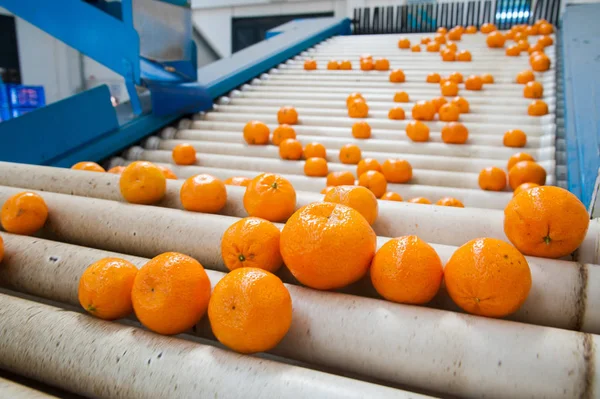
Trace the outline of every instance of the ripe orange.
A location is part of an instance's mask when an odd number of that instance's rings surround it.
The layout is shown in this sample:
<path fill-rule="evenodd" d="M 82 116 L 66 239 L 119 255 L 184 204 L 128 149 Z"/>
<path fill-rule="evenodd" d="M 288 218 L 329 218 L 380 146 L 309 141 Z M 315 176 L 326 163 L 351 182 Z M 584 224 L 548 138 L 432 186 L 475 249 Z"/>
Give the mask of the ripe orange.
<path fill-rule="evenodd" d="M 402 49 L 406 49 L 410 48 L 410 44 L 411 46 L 410 40 L 404 37 L 402 38 L 400 38 L 398 42 L 398 48 Z"/>
<path fill-rule="evenodd" d="M 280 242 L 280 230 L 272 223 L 264 219 L 253 217 L 246 217 L 232 224 L 224 233 L 221 242 L 221 255 L 225 265 L 230 271 L 243 267 L 252 267 L 262 269 L 274 273 L 282 266 L 283 261 L 281 257 L 279 248 Z"/>
<path fill-rule="evenodd" d="M 516 82 L 520 84 L 525 84 L 535 79 L 535 76 L 532 70 L 524 70 L 518 74 L 516 78 Z"/>
<path fill-rule="evenodd" d="M 478 238 L 468 242 L 456 250 L 447 263 L 444 270 L 445 284 L 449 294 L 453 301 L 464 310 L 473 314 L 489 317 L 504 317 L 518 310 L 525 301 L 531 288 L 531 273 L 527 261 L 521 253 L 511 245 L 501 240 L 490 238 Z"/>
<path fill-rule="evenodd" d="M 388 191 L 379 199 L 381 200 L 394 201 L 401 202 L 404 200 L 403 199 L 401 195 L 397 193 Z"/>
<path fill-rule="evenodd" d="M 278 175 L 269 173 L 263 173 L 254 178 L 247 187 L 243 199 L 244 207 L 247 213 L 251 216 L 259 217 L 274 222 L 280 222 L 284 221 L 294 212 L 296 205 L 296 193 L 293 187 L 289 181 Z M 322 159 L 320 158 L 309 158 L 312 159 Z"/>
<path fill-rule="evenodd" d="M 440 45 L 439 43 L 435 41 L 430 41 L 432 42 L 427 43 L 426 47 L 426 51 L 429 52 L 438 52 L 440 49 Z"/>
<path fill-rule="evenodd" d="M 162 172 L 166 179 L 168 179 L 177 180 L 178 178 L 173 171 L 166 167 L 161 165 L 156 165 Z"/>
<path fill-rule="evenodd" d="M 312 59 L 308 59 L 310 60 L 305 60 L 304 65 L 304 69 L 307 70 L 316 70 L 317 68 L 317 64 L 316 60 Z"/>
<path fill-rule="evenodd" d="M 268 143 L 270 134 L 270 130 L 267 125 L 262 122 L 258 121 L 249 121 L 245 126 L 243 130 L 243 135 L 246 142 L 251 145 L 263 145 Z"/>
<path fill-rule="evenodd" d="M 525 147 L 527 140 L 527 135 L 523 131 L 518 129 L 513 129 L 515 130 L 510 130 L 505 133 L 503 138 L 503 142 L 504 146 L 511 147 Z"/>
<path fill-rule="evenodd" d="M 443 141 L 448 144 L 464 144 L 468 139 L 468 130 L 462 123 L 456 122 L 450 122 L 443 127 L 441 132 L 441 136 Z"/>
<path fill-rule="evenodd" d="M 4 257 L 4 243 L 2 238 L 0 235 L 0 261 L 1 263 Z"/>
<path fill-rule="evenodd" d="M 461 39 L 462 34 L 462 30 L 453 28 L 453 29 L 450 30 L 447 35 L 448 39 L 454 41 L 460 41 Z"/>
<path fill-rule="evenodd" d="M 242 186 L 246 187 L 250 183 L 251 179 L 247 177 L 231 177 L 222 182 L 226 185 L 238 186 Z"/>
<path fill-rule="evenodd" d="M 442 61 L 447 62 L 451 62 L 455 61 L 456 57 L 456 52 L 450 49 L 446 48 L 442 50 L 441 49 L 440 55 L 441 53 Z"/>
<path fill-rule="evenodd" d="M 366 54 L 362 54 L 359 59 L 361 60 L 366 59 L 373 61 L 371 60 L 373 60 L 373 56 L 371 54 L 365 53 Z"/>
<path fill-rule="evenodd" d="M 477 33 L 477 29 L 476 27 L 471 25 L 472 26 L 467 26 L 465 30 L 465 34 L 473 34 Z"/>
<path fill-rule="evenodd" d="M 394 107 L 389 110 L 388 114 L 388 118 L 392 120 L 404 120 L 405 118 L 405 112 L 403 108 L 399 107 Z"/>
<path fill-rule="evenodd" d="M 280 143 L 279 150 L 280 157 L 285 160 L 298 160 L 302 158 L 303 153 L 302 144 L 298 140 L 294 139 L 285 139 Z"/>
<path fill-rule="evenodd" d="M 441 79 L 441 78 L 440 74 L 436 73 L 429 73 L 426 78 L 426 82 L 429 83 L 439 83 Z"/>
<path fill-rule="evenodd" d="M 494 24 L 490 23 L 484 23 L 480 28 L 480 32 L 486 34 L 488 34 L 492 32 L 497 30 L 497 28 Z"/>
<path fill-rule="evenodd" d="M 548 109 L 548 105 L 542 100 L 534 100 L 529 104 L 528 109 L 528 114 L 531 116 L 542 116 L 548 114 L 549 110 Z"/>
<path fill-rule="evenodd" d="M 139 321 L 147 328 L 157 333 L 167 335 L 173 335 L 181 333 L 193 327 L 206 313 L 211 292 L 211 283 L 202 265 L 194 259 L 186 255 L 173 252 L 167 252 L 153 258 L 140 269 L 135 278 L 131 295 L 134 311 Z"/>
<path fill-rule="evenodd" d="M 327 176 L 326 182 L 327 186 L 335 186 L 350 185 L 354 185 L 355 181 L 355 177 L 351 172 L 347 171 L 340 171 L 336 172 L 330 172 Z"/>
<path fill-rule="evenodd" d="M 312 143 L 307 144 L 304 149 L 304 156 L 306 159 L 311 158 L 326 158 L 326 148 L 321 144 L 316 142 L 312 142 Z"/>
<path fill-rule="evenodd" d="M 327 65 L 327 69 L 330 70 L 336 70 L 340 69 L 340 64 L 335 60 L 330 60 Z"/>
<path fill-rule="evenodd" d="M 435 107 L 432 102 L 428 101 L 419 101 L 412 107 L 412 117 L 416 120 L 421 120 L 430 121 L 434 119 L 436 111 Z"/>
<path fill-rule="evenodd" d="M 357 99 L 349 103 L 348 108 L 348 116 L 352 118 L 365 118 L 368 116 L 369 108 L 367 104 L 364 100 Z"/>
<path fill-rule="evenodd" d="M 517 43 L 517 45 L 521 51 L 527 51 L 530 47 L 530 46 L 529 42 L 525 39 L 523 40 L 519 40 Z"/>
<path fill-rule="evenodd" d="M 305 160 L 304 168 L 304 172 L 306 176 L 315 177 L 325 177 L 328 173 L 328 165 L 326 159 L 322 158 L 309 158 Z"/>
<path fill-rule="evenodd" d="M 121 175 L 119 183 L 121 194 L 127 202 L 146 205 L 153 204 L 161 200 L 164 196 L 166 192 L 166 179 L 161 169 L 149 162 L 143 161 L 136 161 L 127 166 Z"/>
<path fill-rule="evenodd" d="M 436 205 L 442 206 L 457 207 L 464 208 L 464 204 L 459 200 L 455 198 L 451 197 L 445 197 L 443 198 L 442 198 L 436 202 Z"/>
<path fill-rule="evenodd" d="M 469 103 L 465 98 L 461 97 L 456 97 L 451 100 L 451 103 L 457 105 L 459 109 L 461 114 L 464 113 L 468 113 L 470 108 L 470 104 Z"/>
<path fill-rule="evenodd" d="M 351 102 L 352 102 L 355 100 L 359 100 L 366 101 L 364 98 L 361 93 L 356 92 L 349 94 L 346 100 L 346 104 L 348 108 L 349 107 Z"/>
<path fill-rule="evenodd" d="M 196 150 L 192 145 L 184 143 L 185 144 L 179 144 L 174 147 L 172 151 L 172 158 L 176 165 L 191 165 L 195 163 L 197 159 L 196 154 Z"/>
<path fill-rule="evenodd" d="M 535 25 L 533 26 L 527 26 L 525 30 L 525 33 L 529 36 L 533 36 L 538 35 L 539 31 L 539 26 Z"/>
<path fill-rule="evenodd" d="M 370 170 L 359 176 L 358 185 L 365 187 L 372 191 L 374 195 L 378 198 L 382 196 L 387 190 L 387 182 L 385 176 L 381 172 Z"/>
<path fill-rule="evenodd" d="M 507 181 L 506 173 L 502 169 L 495 167 L 487 167 L 482 170 L 479 175 L 478 182 L 479 186 L 484 190 L 495 191 L 502 191 L 506 186 L 506 179 Z"/>
<path fill-rule="evenodd" d="M 577 249 L 584 240 L 589 224 L 590 218 L 586 208 L 576 196 L 564 189 L 553 186 L 545 186 L 543 187 L 535 187 L 515 195 L 505 208 L 504 231 L 509 240 L 523 253 L 527 255 L 553 258 L 557 258 L 568 255 Z"/>
<path fill-rule="evenodd" d="M 422 37 L 420 43 L 424 45 L 426 45 L 432 41 L 432 38 L 430 37 Z"/>
<path fill-rule="evenodd" d="M 200 174 L 188 178 L 181 187 L 180 192 L 180 200 L 183 208 L 189 211 L 208 213 L 217 213 L 222 210 L 226 204 L 227 198 L 227 193 L 225 185 L 222 181 L 217 178 L 207 174 Z"/>
<path fill-rule="evenodd" d="M 402 69 L 395 69 L 390 73 L 389 78 L 390 82 L 394 83 L 398 83 L 405 82 L 405 75 Z"/>
<path fill-rule="evenodd" d="M 406 92 L 402 91 L 401 92 L 397 92 L 395 93 L 393 101 L 396 102 L 400 102 L 402 103 L 409 102 L 409 96 Z"/>
<path fill-rule="evenodd" d="M 379 58 L 375 60 L 375 69 L 379 71 L 385 71 L 389 70 L 390 66 L 390 65 L 389 61 L 385 58 Z"/>
<path fill-rule="evenodd" d="M 273 348 L 283 339 L 292 324 L 292 301 L 288 290 L 278 277 L 267 271 L 255 268 L 240 268 L 229 273 L 216 284 L 208 308 L 208 315 L 213 333 L 220 342 L 227 347 L 237 352 L 247 354 L 267 351 Z"/>
<path fill-rule="evenodd" d="M 443 27 L 439 27 L 436 31 L 438 33 L 442 34 L 446 34 L 447 32 L 447 28 Z"/>
<path fill-rule="evenodd" d="M 477 91 L 481 90 L 483 86 L 483 83 L 482 78 L 476 75 L 470 75 L 465 81 L 465 88 L 468 90 L 472 90 Z"/>
<path fill-rule="evenodd" d="M 524 40 L 527 40 L 527 34 L 523 32 L 516 32 L 513 37 L 513 40 L 517 43 Z"/>
<path fill-rule="evenodd" d="M 101 166 L 94 162 L 79 162 L 72 166 L 71 169 L 76 170 L 81 170 L 93 172 L 105 172 L 105 169 Z"/>
<path fill-rule="evenodd" d="M 456 43 L 455 43 L 448 41 L 446 43 L 446 49 L 452 50 L 455 53 L 455 55 L 458 50 Z"/>
<path fill-rule="evenodd" d="M 460 114 L 460 110 L 457 105 L 451 103 L 447 103 L 440 107 L 439 112 L 439 120 L 447 122 L 454 122 L 458 121 Z"/>
<path fill-rule="evenodd" d="M 463 83 L 464 79 L 463 75 L 461 73 L 457 72 L 452 72 L 448 77 L 449 80 L 454 82 L 458 84 Z"/>
<path fill-rule="evenodd" d="M 525 191 L 535 187 L 539 187 L 541 186 L 535 183 L 524 183 L 520 185 L 513 191 L 513 197 L 517 195 L 523 191 Z"/>
<path fill-rule="evenodd" d="M 116 320 L 127 316 L 133 311 L 132 298 L 132 290 L 135 278 L 138 272 L 137 267 L 127 260 L 116 258 L 104 258 L 90 265 L 80 277 L 78 289 L 78 296 L 79 302 L 84 309 L 91 314 L 99 318 L 106 320 Z"/>
<path fill-rule="evenodd" d="M 541 35 L 548 35 L 553 33 L 554 32 L 553 25 L 552 25 L 548 23 L 543 23 L 539 25 L 538 33 Z"/>
<path fill-rule="evenodd" d="M 407 124 L 406 129 L 406 134 L 412 141 L 417 142 L 425 142 L 429 140 L 429 127 L 422 122 L 417 120 L 418 121 L 411 121 Z"/>
<path fill-rule="evenodd" d="M 472 57 L 471 53 L 467 50 L 463 50 L 459 52 L 458 51 L 456 60 L 459 61 L 464 62 L 468 62 L 472 61 Z"/>
<path fill-rule="evenodd" d="M 285 106 L 280 108 L 277 114 L 278 124 L 284 124 L 293 125 L 298 123 L 298 113 L 294 107 L 289 106 Z"/>
<path fill-rule="evenodd" d="M 356 145 L 352 144 L 346 144 L 340 149 L 339 156 L 340 161 L 345 164 L 358 164 L 362 157 L 360 148 Z"/>
<path fill-rule="evenodd" d="M 274 145 L 279 146 L 282 141 L 288 139 L 296 139 L 296 134 L 294 129 L 290 125 L 284 124 L 274 129 L 271 141 Z"/>
<path fill-rule="evenodd" d="M 535 162 L 535 161 L 534 157 L 527 153 L 521 152 L 512 155 L 509 159 L 507 165 L 507 170 L 509 170 L 517 163 L 523 161 L 531 161 Z"/>
<path fill-rule="evenodd" d="M 441 85 L 441 94 L 444 96 L 455 96 L 458 94 L 459 90 L 458 84 L 452 81 L 448 80 Z"/>
<path fill-rule="evenodd" d="M 533 70 L 539 72 L 547 71 L 550 67 L 550 60 L 547 55 L 546 55 L 542 53 L 533 53 L 531 57 L 530 58 L 530 65 Z"/>
<path fill-rule="evenodd" d="M 361 186 L 345 185 L 341 185 L 326 193 L 323 201 L 345 205 L 351 207 L 357 211 L 366 219 L 368 223 L 372 225 L 375 221 L 378 215 L 378 204 L 377 199 L 373 193 L 368 189 Z"/>
<path fill-rule="evenodd" d="M 406 202 L 408 202 L 416 204 L 432 204 L 430 200 L 424 197 L 418 197 L 410 199 Z"/>
<path fill-rule="evenodd" d="M 524 91 L 524 97 L 527 98 L 534 99 L 538 99 L 542 98 L 543 94 L 543 87 L 541 83 L 536 81 L 530 81 L 525 84 Z"/>
<path fill-rule="evenodd" d="M 385 243 L 376 253 L 371 264 L 370 275 L 374 287 L 381 296 L 388 300 L 399 303 L 414 304 L 425 304 L 434 298 L 440 287 L 443 275 L 443 269 L 441 261 L 435 250 L 423 240 L 414 235 L 395 238 Z"/>
<path fill-rule="evenodd" d="M 416 44 L 412 46 L 411 49 L 412 52 L 421 52 L 421 48 L 419 44 Z"/>
<path fill-rule="evenodd" d="M 334 186 L 327 186 L 323 189 L 322 189 L 320 193 L 323 194 L 327 194 L 327 193 L 335 188 Z"/>
<path fill-rule="evenodd" d="M 370 71 L 374 69 L 374 63 L 372 59 L 361 59 L 360 62 L 360 69 L 363 71 Z"/>
<path fill-rule="evenodd" d="M 437 97 L 431 100 L 436 110 L 436 112 L 438 112 L 442 105 L 446 104 L 448 102 L 445 97 L 439 96 L 441 97 Z"/>
<path fill-rule="evenodd" d="M 357 281 L 367 273 L 376 249 L 376 235 L 365 218 L 357 211 L 347 206 L 328 202 L 309 204 L 296 212 L 288 221 L 282 230 L 280 247 L 284 263 L 299 282 L 309 287 L 324 290 L 337 289 Z"/>
<path fill-rule="evenodd" d="M 546 178 L 546 172 L 544 168 L 535 162 L 529 161 L 521 161 L 510 167 L 508 179 L 510 185 L 513 190 L 523 183 L 535 183 L 541 186 L 545 184 Z"/>
<path fill-rule="evenodd" d="M 367 122 L 363 121 L 358 121 L 360 122 L 355 122 L 352 127 L 352 134 L 354 138 L 361 139 L 366 139 L 371 137 L 371 128 L 369 124 Z"/>
<path fill-rule="evenodd" d="M 11 233 L 25 235 L 32 235 L 44 226 L 48 216 L 48 208 L 44 200 L 40 195 L 30 192 L 22 192 L 12 196 L 6 200 L 2 207 L 0 215 L 0 222 L 5 231 Z"/>
<path fill-rule="evenodd" d="M 521 52 L 521 48 L 516 44 L 514 45 L 512 45 L 506 48 L 505 53 L 508 56 L 519 56 Z"/>
<path fill-rule="evenodd" d="M 357 167 L 357 176 L 359 176 L 369 170 L 375 170 L 381 172 L 382 168 L 380 164 L 376 159 L 370 158 L 364 158 L 359 161 Z"/>
<path fill-rule="evenodd" d="M 340 69 L 343 70 L 352 70 L 352 64 L 350 60 L 342 60 L 340 64 Z"/>
<path fill-rule="evenodd" d="M 446 38 L 445 34 L 441 33 L 438 32 L 435 36 L 434 34 L 434 41 L 440 44 L 445 44 L 446 42 Z"/>
<path fill-rule="evenodd" d="M 538 39 L 537 43 L 541 45 L 542 46 L 546 47 L 550 46 L 554 43 L 553 39 L 549 36 L 543 36 Z"/>
<path fill-rule="evenodd" d="M 504 47 L 505 42 L 506 38 L 504 36 L 501 32 L 495 30 L 495 31 L 489 33 L 486 38 L 486 43 L 488 47 L 493 48 L 500 48 Z"/>
<path fill-rule="evenodd" d="M 115 166 L 111 168 L 106 172 L 110 173 L 115 174 L 120 174 L 124 171 L 125 167 L 126 166 Z"/>
<path fill-rule="evenodd" d="M 386 180 L 391 183 L 406 183 L 412 179 L 412 166 L 408 161 L 399 159 L 387 159 L 383 164 L 381 170 Z"/>

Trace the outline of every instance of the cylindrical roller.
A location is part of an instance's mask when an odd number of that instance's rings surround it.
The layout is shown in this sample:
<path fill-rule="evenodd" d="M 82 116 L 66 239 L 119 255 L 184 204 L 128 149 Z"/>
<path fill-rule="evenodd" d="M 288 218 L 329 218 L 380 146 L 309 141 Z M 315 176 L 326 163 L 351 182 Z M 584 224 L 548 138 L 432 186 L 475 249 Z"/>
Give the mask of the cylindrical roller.
<path fill-rule="evenodd" d="M 85 396 L 111 398 L 196 398 L 201 397 L 242 398 L 282 397 L 293 393 L 294 397 L 310 398 L 321 397 L 352 398 L 378 397 L 393 398 L 416 398 L 420 395 L 267 360 L 238 355 L 222 349 L 174 338 L 162 336 L 136 328 L 96 319 L 85 315 L 6 295 L 0 294 L 0 327 L 4 333 L 0 344 L 0 367 Z"/>
<path fill-rule="evenodd" d="M 51 399 L 56 397 L 23 385 L 17 383 L 13 381 L 0 377 L 0 397 L 8 399 Z"/>

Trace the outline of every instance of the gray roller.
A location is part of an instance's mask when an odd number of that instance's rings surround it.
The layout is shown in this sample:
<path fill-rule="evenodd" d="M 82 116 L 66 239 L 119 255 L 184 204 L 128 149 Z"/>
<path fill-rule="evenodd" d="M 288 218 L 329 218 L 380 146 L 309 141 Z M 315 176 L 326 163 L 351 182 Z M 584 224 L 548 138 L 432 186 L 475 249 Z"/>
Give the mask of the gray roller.
<path fill-rule="evenodd" d="M 10 399 L 52 399 L 57 397 L 36 390 L 26 386 L 22 385 L 10 380 L 5 379 L 0 377 L 0 397 Z"/>

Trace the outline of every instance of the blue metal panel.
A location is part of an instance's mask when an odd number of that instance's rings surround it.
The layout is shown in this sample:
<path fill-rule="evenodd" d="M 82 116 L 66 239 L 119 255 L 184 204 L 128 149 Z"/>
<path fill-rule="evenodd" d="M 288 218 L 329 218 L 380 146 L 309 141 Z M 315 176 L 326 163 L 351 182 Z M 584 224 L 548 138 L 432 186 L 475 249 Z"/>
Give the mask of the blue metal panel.
<path fill-rule="evenodd" d="M 563 18 L 563 27 L 562 34 L 565 87 L 565 134 L 567 150 L 567 177 L 569 190 L 579 197 L 586 206 L 590 205 L 596 179 L 600 165 L 600 80 L 597 75 L 600 68 L 600 26 L 597 21 L 600 20 L 600 4 L 590 4 L 568 5 Z"/>

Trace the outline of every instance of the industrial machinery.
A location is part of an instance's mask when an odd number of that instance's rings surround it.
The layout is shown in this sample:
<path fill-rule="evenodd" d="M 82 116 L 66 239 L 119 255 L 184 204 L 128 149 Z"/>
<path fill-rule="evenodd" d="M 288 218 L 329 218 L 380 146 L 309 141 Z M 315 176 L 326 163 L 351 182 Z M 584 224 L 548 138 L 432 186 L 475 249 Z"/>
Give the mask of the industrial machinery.
<path fill-rule="evenodd" d="M 445 263 L 457 247 L 478 236 L 504 239 L 503 211 L 513 192 L 489 192 L 478 188 L 478 172 L 489 165 L 504 168 L 508 157 L 521 149 L 502 147 L 503 132 L 516 127 L 528 131 L 527 151 L 548 171 L 547 183 L 566 187 L 597 213 L 598 129 L 597 114 L 584 99 L 600 84 L 586 61 L 600 50 L 598 25 L 590 22 L 600 15 L 600 5 L 568 6 L 551 47 L 547 48 L 552 68 L 535 76 L 544 86 L 543 100 L 549 105 L 549 115 L 530 117 L 515 74 L 528 67 L 528 56 L 506 57 L 503 50 L 488 50 L 484 34 L 463 35 L 458 45 L 472 52 L 472 62 L 443 62 L 437 52 L 401 50 L 396 44 L 401 35 L 416 43 L 440 26 L 495 21 L 504 30 L 511 25 L 490 11 L 475 15 L 461 4 L 461 19 L 422 19 L 431 4 L 415 10 L 405 7 L 391 20 L 401 34 L 358 24 L 364 16 L 357 16 L 353 34 L 350 19 L 297 20 L 271 31 L 267 40 L 197 71 L 183 29 L 169 37 L 177 50 L 167 55 L 165 46 L 145 47 L 144 34 L 160 12 L 139 2 L 72 2 L 72 13 L 89 17 L 85 25 L 56 26 L 63 16 L 42 0 L 27 8 L 19 1 L 1 0 L 1 5 L 83 51 L 95 47 L 97 58 L 125 75 L 133 102 L 112 108 L 106 87 L 100 87 L 0 124 L 0 202 L 25 189 L 41 193 L 51 212 L 47 223 L 37 238 L 1 233 L 6 253 L 0 268 L 0 369 L 10 373 L 0 380 L 0 397 L 38 397 L 74 395 L 117 398 L 225 397 L 412 398 L 430 397 L 599 398 L 600 292 L 600 221 L 593 218 L 584 242 L 573 256 L 559 260 L 528 257 L 534 287 L 523 307 L 504 321 L 463 314 L 443 291 L 427 306 L 419 307 L 383 301 L 364 280 L 339 292 L 316 291 L 301 286 L 288 274 L 281 272 L 295 304 L 292 328 L 272 352 L 255 356 L 237 355 L 216 343 L 205 320 L 180 337 L 165 337 L 144 330 L 135 319 L 109 323 L 84 315 L 78 307 L 77 283 L 86 266 L 100 258 L 117 255 L 141 267 L 149 258 L 170 250 L 192 255 L 207 268 L 213 287 L 227 272 L 219 251 L 223 231 L 246 214 L 242 201 L 244 187 L 227 186 L 227 205 L 219 215 L 183 211 L 178 196 L 183 180 L 169 180 L 165 198 L 153 207 L 125 203 L 119 191 L 119 175 L 62 169 L 82 160 L 103 162 L 107 168 L 142 159 L 167 166 L 181 179 L 205 172 L 223 180 L 235 176 L 253 177 L 262 172 L 280 173 L 297 188 L 297 207 L 321 200 L 326 178 L 304 176 L 303 161 L 281 160 L 276 146 L 247 146 L 241 133 L 248 120 L 260 120 L 275 129 L 278 108 L 287 104 L 298 109 L 297 139 L 302 143 L 319 142 L 326 145 L 330 171 L 355 171 L 356 166 L 339 162 L 339 149 L 350 142 L 361 147 L 363 157 L 382 161 L 399 156 L 412 164 L 414 177 L 409 184 L 388 184 L 388 189 L 404 197 L 459 198 L 465 209 L 379 200 L 379 217 L 373 225 L 380 246 L 391 237 L 414 234 L 431 243 Z M 388 120 L 388 109 L 399 104 L 409 113 L 415 102 L 440 96 L 439 85 L 424 81 L 430 72 L 446 76 L 455 71 L 468 75 L 490 73 L 496 81 L 480 91 L 459 90 L 472 109 L 459 117 L 469 130 L 469 141 L 461 146 L 441 142 L 441 121 L 428 122 L 432 137 L 428 143 L 414 143 L 405 136 L 406 120 Z M 346 96 L 360 91 L 368 102 L 372 139 L 362 140 L 351 137 L 352 120 L 346 113 Z M 391 83 L 388 71 L 360 71 L 357 60 L 364 53 L 388 58 L 392 69 L 402 68 L 407 82 Z M 193 166 L 172 165 L 171 150 L 180 142 L 194 145 L 199 159 Z M 117 42 L 119 31 L 125 36 L 113 53 L 90 39 L 89 25 L 103 26 L 108 39 Z M 542 16 L 558 22 L 558 5 L 541 10 L 515 11 L 523 23 Z M 171 17 L 185 18 L 185 2 L 171 0 L 164 3 Z M 352 70 L 326 70 L 329 59 L 352 60 Z M 410 93 L 409 103 L 393 104 L 394 93 L 401 90 Z M 308 57 L 317 61 L 318 70 L 307 71 L 302 67 Z M 434 16 L 450 14 L 450 10 L 436 6 Z M 483 10 L 502 9 L 484 1 Z M 140 36 L 136 47 L 134 24 Z M 145 18 L 133 18 L 138 10 Z"/>

